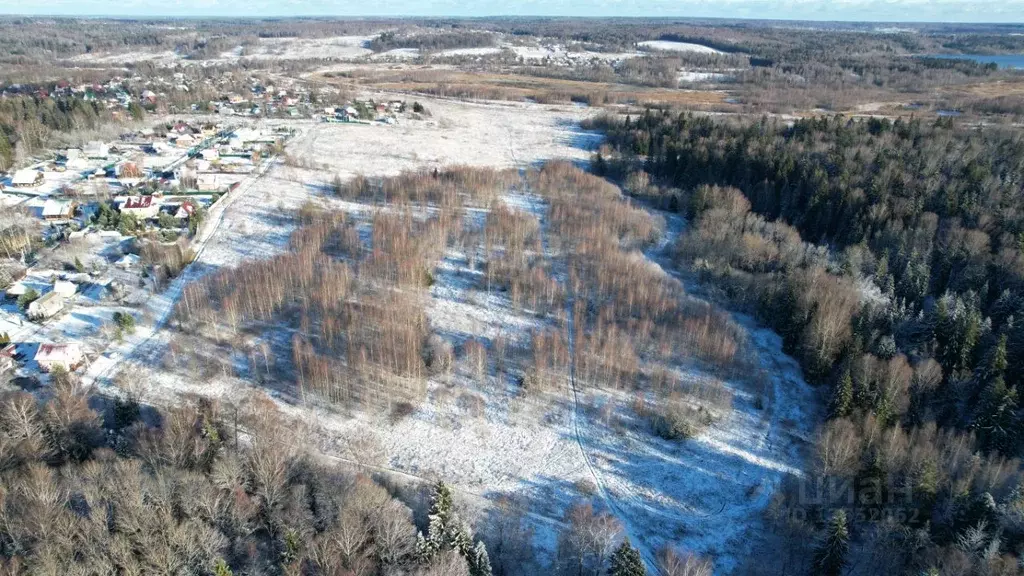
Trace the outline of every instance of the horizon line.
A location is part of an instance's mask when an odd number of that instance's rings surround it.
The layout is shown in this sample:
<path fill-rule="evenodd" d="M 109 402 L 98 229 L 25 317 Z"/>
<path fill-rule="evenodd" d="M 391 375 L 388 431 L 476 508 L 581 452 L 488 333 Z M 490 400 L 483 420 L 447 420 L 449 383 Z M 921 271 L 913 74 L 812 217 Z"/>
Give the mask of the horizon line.
<path fill-rule="evenodd" d="M 975 21 L 963 20 L 870 20 L 834 18 L 787 18 L 665 15 L 607 16 L 521 14 L 462 15 L 366 14 L 361 15 L 321 14 L 315 13 L 282 15 L 268 14 L 255 16 L 221 15 L 180 15 L 164 14 L 142 15 L 88 14 L 64 13 L 60 14 L 0 12 L 0 19 L 17 18 L 32 18 L 118 20 L 233 20 L 242 21 L 319 19 L 344 20 L 365 20 L 372 19 L 395 20 L 484 20 L 488 19 L 589 20 L 669 20 L 786 23 L 882 24 L 905 25 L 950 25 L 1024 27 L 1024 22 Z"/>

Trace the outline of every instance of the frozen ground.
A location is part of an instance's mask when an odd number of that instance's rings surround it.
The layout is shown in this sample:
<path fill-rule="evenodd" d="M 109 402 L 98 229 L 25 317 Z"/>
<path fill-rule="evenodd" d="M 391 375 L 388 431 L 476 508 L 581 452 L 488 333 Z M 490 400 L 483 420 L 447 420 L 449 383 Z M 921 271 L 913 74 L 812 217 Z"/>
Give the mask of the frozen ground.
<path fill-rule="evenodd" d="M 396 421 L 384 413 L 339 414 L 323 407 L 279 404 L 305 434 L 305 445 L 330 458 L 417 479 L 445 478 L 469 501 L 482 508 L 499 495 L 515 494 L 529 501 L 539 552 L 552 554 L 563 511 L 577 498 L 594 498 L 617 515 L 648 560 L 662 544 L 673 543 L 715 557 L 720 572 L 730 572 L 759 526 L 761 511 L 785 474 L 800 473 L 803 443 L 814 417 L 801 409 L 815 402 L 794 361 L 782 354 L 780 338 L 740 317 L 749 327 L 758 359 L 768 378 L 767 402 L 746 382 L 726 382 L 735 394 L 733 409 L 692 442 L 668 442 L 653 437 L 628 409 L 628 398 L 569 381 L 547 392 L 523 395 L 512 373 L 477 369 L 463 356 L 451 372 L 430 378 L 427 400 L 409 416 Z M 525 104 L 466 103 L 423 98 L 431 118 L 392 126 L 292 123 L 299 131 L 286 150 L 307 168 L 267 162 L 263 177 L 251 180 L 225 200 L 201 235 L 198 261 L 149 305 L 153 324 L 94 365 L 88 378 L 104 384 L 120 370 L 132 369 L 149 386 L 144 401 L 167 403 L 183 392 L 238 398 L 254 385 L 229 371 L 204 383 L 160 368 L 173 334 L 163 323 L 185 283 L 219 268 L 281 252 L 294 225 L 288 213 L 310 200 L 363 217 L 373 208 L 328 198 L 325 185 L 336 174 L 386 175 L 413 168 L 458 164 L 503 167 L 532 165 L 553 157 L 585 161 L 598 138 L 576 128 L 586 109 Z M 558 325 L 559 320 L 516 309 L 504 293 L 486 291 L 479 282 L 480 272 L 461 251 L 449 250 L 435 270 L 435 282 L 425 297 L 432 328 L 458 344 L 474 339 L 493 341 L 500 335 L 521 344 L 530 328 Z M 544 201 L 527 193 L 507 194 L 507 205 L 539 218 L 544 232 Z M 670 217 L 665 240 L 646 256 L 658 264 L 684 223 Z M 679 366 L 681 379 L 711 378 L 691 367 Z"/>
<path fill-rule="evenodd" d="M 80 54 L 69 59 L 73 62 L 95 64 L 110 64 L 127 63 L 150 62 L 165 66 L 172 65 L 180 59 L 180 55 L 170 50 L 157 52 L 149 51 L 134 51 L 103 53 L 92 53 Z"/>
<path fill-rule="evenodd" d="M 525 61 L 550 60 L 554 61 L 581 62 L 599 61 L 607 63 L 615 63 L 627 59 L 638 57 L 643 54 L 636 52 L 612 53 L 570 49 L 566 45 L 556 44 L 539 43 L 534 45 L 512 45 L 508 46 L 517 56 Z"/>
<path fill-rule="evenodd" d="M 464 48 L 443 50 L 436 53 L 441 56 L 481 56 L 499 53 L 503 48 L 492 46 L 490 47 Z"/>
<path fill-rule="evenodd" d="M 420 52 L 418 48 L 394 48 L 396 49 L 389 50 L 374 54 L 368 57 L 371 60 L 377 61 L 404 60 L 414 60 L 420 56 Z"/>
<path fill-rule="evenodd" d="M 728 80 L 732 78 L 732 77 L 726 74 L 715 72 L 694 71 L 690 70 L 684 70 L 679 72 L 677 77 L 679 82 L 708 82 L 706 81 L 716 82 Z"/>
<path fill-rule="evenodd" d="M 238 53 L 244 58 L 274 60 L 291 60 L 315 58 L 326 58 L 346 60 L 364 57 L 369 55 L 373 52 L 365 46 L 375 37 L 371 36 L 340 36 L 334 37 L 310 39 L 302 38 L 262 38 L 254 45 L 246 46 L 243 52 Z"/>
<path fill-rule="evenodd" d="M 395 174 L 402 170 L 458 164 L 504 167 L 532 165 L 552 157 L 586 161 L 596 148 L 599 136 L 579 129 L 577 122 L 595 112 L 574 106 L 550 106 L 525 103 L 471 103 L 416 97 L 431 114 L 425 121 L 401 121 L 398 125 L 326 124 L 315 127 L 309 136 L 296 145 L 296 154 L 328 166 L 329 174 L 338 173 L 344 177 L 356 174 Z"/>
<path fill-rule="evenodd" d="M 689 52 L 707 54 L 722 54 L 723 52 L 713 48 L 699 44 L 683 42 L 657 40 L 655 41 L 646 41 L 638 43 L 638 47 L 654 50 L 680 52 Z"/>
<path fill-rule="evenodd" d="M 375 54 L 368 46 L 376 35 L 360 36 L 341 36 L 322 38 L 262 38 L 251 44 L 239 46 L 198 62 L 209 63 L 233 62 L 241 59 L 265 60 L 329 59 L 347 61 L 407 60 L 417 58 L 421 53 L 417 48 L 399 48 Z M 599 61 L 611 64 L 644 55 L 636 51 L 617 53 L 588 51 L 542 38 L 529 45 L 500 41 L 498 46 L 448 49 L 434 52 L 436 56 L 444 57 L 463 56 L 487 56 L 509 49 L 525 61 L 547 60 L 551 62 L 564 64 Z M 81 54 L 70 59 L 74 62 L 100 64 L 130 63 L 147 61 L 166 66 L 185 63 L 184 55 L 169 51 L 130 51 Z M 656 41 L 641 43 L 641 47 L 653 49 L 695 51 L 717 53 L 714 49 L 694 44 Z"/>

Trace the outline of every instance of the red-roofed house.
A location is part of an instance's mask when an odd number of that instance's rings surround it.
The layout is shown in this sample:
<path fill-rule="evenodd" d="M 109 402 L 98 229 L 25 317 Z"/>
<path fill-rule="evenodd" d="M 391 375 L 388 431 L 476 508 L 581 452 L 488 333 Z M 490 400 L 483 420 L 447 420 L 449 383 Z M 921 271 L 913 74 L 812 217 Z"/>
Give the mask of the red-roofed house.
<path fill-rule="evenodd" d="M 153 196 L 129 196 L 120 201 L 119 209 L 122 214 L 133 214 L 136 218 L 145 219 L 156 217 L 159 209 L 159 203 L 154 201 Z"/>
<path fill-rule="evenodd" d="M 72 370 L 84 361 L 84 354 L 79 344 L 75 343 L 69 343 L 67 344 L 41 344 L 35 355 L 35 360 L 39 364 L 41 371 L 48 372 L 58 366 L 62 366 L 68 370 Z"/>
<path fill-rule="evenodd" d="M 195 210 L 195 206 L 190 202 L 184 202 L 178 209 L 173 216 L 178 219 L 186 219 L 190 217 L 194 214 Z"/>

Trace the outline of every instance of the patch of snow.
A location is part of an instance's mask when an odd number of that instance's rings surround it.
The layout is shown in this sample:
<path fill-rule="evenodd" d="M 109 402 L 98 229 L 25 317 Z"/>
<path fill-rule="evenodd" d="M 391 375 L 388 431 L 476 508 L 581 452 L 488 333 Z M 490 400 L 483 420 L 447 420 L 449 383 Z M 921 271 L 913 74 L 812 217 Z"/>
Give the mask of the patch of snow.
<path fill-rule="evenodd" d="M 564 45 L 556 44 L 552 45 L 520 46 L 516 45 L 506 46 L 518 57 L 526 61 L 548 60 L 561 61 L 565 63 L 598 61 L 608 63 L 614 63 L 628 59 L 643 56 L 638 52 L 614 53 L 597 52 L 582 50 L 569 50 Z"/>
<path fill-rule="evenodd" d="M 480 56 L 500 53 L 502 49 L 498 47 L 477 47 L 475 48 L 463 48 L 443 50 L 436 53 L 439 56 Z"/>
<path fill-rule="evenodd" d="M 408 60 L 418 58 L 420 55 L 420 50 L 417 48 L 397 48 L 372 55 L 369 59 L 376 60 Z"/>
<path fill-rule="evenodd" d="M 680 82 L 694 82 L 721 81 L 731 79 L 731 76 L 721 73 L 683 70 L 679 72 L 677 77 Z"/>
<path fill-rule="evenodd" d="M 365 44 L 374 38 L 366 36 L 339 36 L 323 38 L 278 38 L 262 39 L 256 46 L 248 48 L 245 55 L 246 58 L 279 60 L 316 58 L 323 59 L 352 59 L 364 57 L 373 52 Z"/>
<path fill-rule="evenodd" d="M 725 54 L 721 51 L 707 46 L 693 43 L 657 40 L 652 41 L 645 41 L 637 43 L 639 47 L 658 51 L 681 52 L 685 52 L 705 54 Z"/>

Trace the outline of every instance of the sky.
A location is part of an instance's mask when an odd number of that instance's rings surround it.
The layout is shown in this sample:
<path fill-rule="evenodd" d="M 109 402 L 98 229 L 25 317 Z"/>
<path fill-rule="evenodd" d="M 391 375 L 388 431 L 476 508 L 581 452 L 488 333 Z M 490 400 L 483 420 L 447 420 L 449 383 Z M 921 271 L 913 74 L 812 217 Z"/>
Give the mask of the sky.
<path fill-rule="evenodd" d="M 1024 23 L 1024 0 L 508 0 L 504 1 L 482 0 L 323 0 L 50 0 L 35 2 L 20 0 L 0 0 L 0 14 L 149 17 L 162 16 L 222 17 L 307 16 L 460 16 L 467 17 L 490 16 L 697 17 L 903 22 L 957 22 Z"/>

